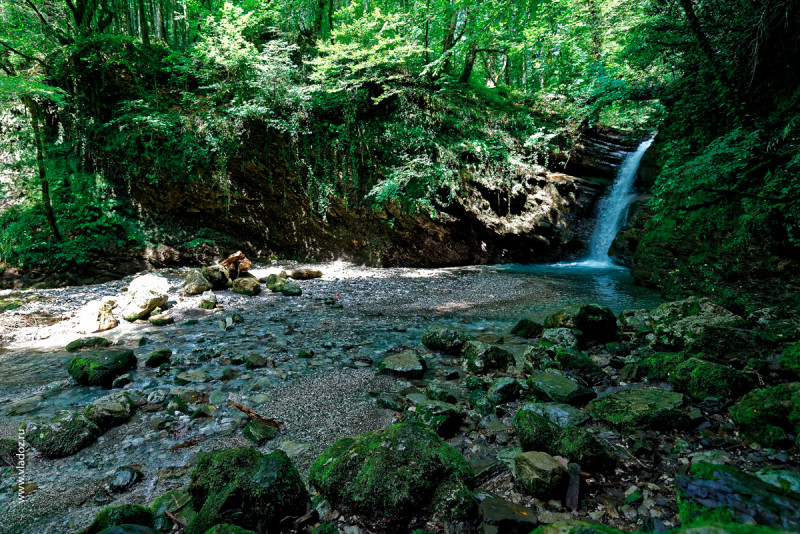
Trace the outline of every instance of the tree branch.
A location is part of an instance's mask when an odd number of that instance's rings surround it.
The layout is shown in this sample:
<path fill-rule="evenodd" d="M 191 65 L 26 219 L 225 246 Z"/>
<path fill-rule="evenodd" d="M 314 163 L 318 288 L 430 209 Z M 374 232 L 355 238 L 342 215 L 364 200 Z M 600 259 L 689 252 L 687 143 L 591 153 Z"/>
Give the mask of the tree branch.
<path fill-rule="evenodd" d="M 26 54 L 16 49 L 4 41 L 0 40 L 0 44 L 6 48 L 10 51 L 26 59 L 39 63 L 42 67 L 46 67 L 46 65 L 43 61 L 38 58 Z"/>
<path fill-rule="evenodd" d="M 50 31 L 55 38 L 63 45 L 67 45 L 71 43 L 71 40 L 59 29 L 55 27 L 45 19 L 44 15 L 41 12 L 31 0 L 25 0 L 26 5 L 28 5 L 36 14 L 46 29 Z"/>

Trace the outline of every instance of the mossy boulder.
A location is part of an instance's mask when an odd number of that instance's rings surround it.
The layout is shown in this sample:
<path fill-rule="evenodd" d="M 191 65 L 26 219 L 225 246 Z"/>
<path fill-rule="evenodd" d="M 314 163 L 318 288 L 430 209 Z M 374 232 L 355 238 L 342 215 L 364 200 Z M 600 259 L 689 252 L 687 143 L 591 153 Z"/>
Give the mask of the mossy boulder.
<path fill-rule="evenodd" d="M 579 343 L 577 331 L 569 328 L 548 328 L 543 331 L 539 341 L 539 346 L 545 349 L 549 349 L 554 352 L 560 349 L 578 348 Z"/>
<path fill-rule="evenodd" d="M 432 325 L 427 328 L 424 333 L 422 339 L 423 344 L 430 349 L 433 350 L 450 354 L 460 354 L 463 346 L 471 337 L 463 331 L 449 327 L 440 325 Z"/>
<path fill-rule="evenodd" d="M 406 421 L 358 437 L 341 439 L 323 453 L 311 466 L 309 481 L 333 506 L 348 513 L 360 514 L 373 521 L 387 521 L 391 523 L 402 523 L 413 517 L 419 518 L 434 515 L 454 520 L 462 520 L 472 516 L 477 506 L 477 500 L 471 491 L 474 475 L 470 467 L 457 450 L 445 442 L 429 427 L 417 421 Z"/>
<path fill-rule="evenodd" d="M 513 420 L 513 428 L 524 451 L 539 450 L 549 450 L 556 439 L 560 432 L 560 428 L 547 418 L 532 409 L 535 404 L 526 404 L 518 410 Z"/>
<path fill-rule="evenodd" d="M 692 297 L 684 300 L 665 303 L 652 310 L 649 315 L 650 320 L 655 324 L 654 332 L 657 344 L 667 348 L 691 351 L 698 340 L 713 337 L 714 329 L 722 327 L 735 326 L 743 323 L 743 319 L 706 298 Z"/>
<path fill-rule="evenodd" d="M 212 285 L 210 281 L 206 279 L 198 269 L 192 269 L 187 275 L 184 282 L 183 287 L 184 292 L 188 295 L 195 295 L 204 293 L 204 292 L 212 289 Z"/>
<path fill-rule="evenodd" d="M 568 427 L 561 430 L 556 440 L 548 449 L 551 454 L 562 456 L 580 464 L 582 468 L 596 470 L 613 469 L 615 461 L 612 451 L 612 444 L 597 436 L 589 428 Z"/>
<path fill-rule="evenodd" d="M 213 265 L 204 267 L 200 270 L 200 274 L 212 285 L 211 289 L 216 291 L 220 290 L 224 290 L 230 287 L 231 281 L 228 269 L 221 265 Z"/>
<path fill-rule="evenodd" d="M 257 296 L 261 291 L 261 286 L 257 279 L 249 277 L 240 277 L 233 281 L 232 286 L 232 291 L 235 293 L 250 296 Z"/>
<path fill-rule="evenodd" d="M 688 525 L 709 521 L 723 523 L 735 522 L 752 523 L 790 531 L 800 531 L 800 494 L 785 490 L 762 481 L 733 466 L 699 462 L 691 467 L 687 475 L 677 475 L 676 484 L 680 517 L 683 524 Z"/>
<path fill-rule="evenodd" d="M 464 343 L 461 350 L 462 368 L 466 371 L 476 373 L 482 373 L 489 370 L 503 370 L 515 362 L 513 355 L 508 351 L 498 346 L 475 340 L 469 340 Z"/>
<path fill-rule="evenodd" d="M 198 514 L 189 524 L 186 530 L 187 534 L 201 534 L 215 524 L 228 523 L 255 530 L 261 524 L 278 526 L 290 518 L 304 515 L 310 498 L 297 470 L 284 451 L 279 450 L 265 456 L 254 448 L 225 449 L 200 456 L 192 474 L 189 489 L 193 505 Z"/>
<path fill-rule="evenodd" d="M 599 365 L 583 352 L 573 348 L 563 348 L 557 350 L 553 362 L 551 366 L 564 371 L 570 371 L 581 378 L 589 384 L 596 385 L 606 382 L 609 378 Z"/>
<path fill-rule="evenodd" d="M 779 358 L 778 363 L 781 369 L 794 374 L 795 376 L 800 377 L 800 343 L 793 343 L 785 348 Z"/>
<path fill-rule="evenodd" d="M 172 355 L 172 350 L 168 348 L 161 348 L 155 350 L 148 354 L 145 363 L 146 366 L 156 368 L 165 363 L 169 363 Z"/>
<path fill-rule="evenodd" d="M 273 292 L 280 292 L 282 286 L 288 282 L 287 274 L 283 271 L 278 274 L 271 274 L 266 278 L 265 283 L 268 289 Z"/>
<path fill-rule="evenodd" d="M 86 530 L 86 534 L 97 534 L 111 527 L 126 525 L 136 525 L 149 528 L 153 528 L 153 518 L 152 511 L 147 507 L 135 504 L 126 504 L 122 505 L 106 507 L 98 513 L 94 520 Z"/>
<path fill-rule="evenodd" d="M 541 324 L 527 318 L 523 318 L 515 325 L 511 331 L 511 334 L 514 335 L 526 338 L 532 338 L 541 335 L 544 328 Z"/>
<path fill-rule="evenodd" d="M 611 424 L 626 430 L 631 430 L 655 428 L 662 429 L 679 427 L 686 423 L 686 414 L 681 410 L 686 400 L 683 394 L 660 389 L 640 388 L 635 388 L 607 395 L 590 403 L 588 409 L 594 418 Z"/>
<path fill-rule="evenodd" d="M 563 520 L 547 525 L 541 526 L 529 534 L 625 534 L 625 532 L 608 526 L 598 524 L 594 524 L 578 520 Z"/>
<path fill-rule="evenodd" d="M 520 485 L 532 496 L 546 499 L 561 498 L 566 490 L 568 481 L 567 470 L 564 466 L 547 453 L 539 451 L 532 451 L 519 454 L 513 460 L 513 473 Z"/>
<path fill-rule="evenodd" d="M 532 412 L 546 418 L 559 427 L 564 428 L 581 425 L 590 419 L 589 414 L 584 410 L 564 403 L 542 402 L 525 404 L 521 409 Z"/>
<path fill-rule="evenodd" d="M 449 437 L 455 434 L 464 418 L 465 414 L 463 409 L 457 405 L 439 401 L 424 401 L 417 404 L 415 408 L 415 418 L 429 426 L 439 435 L 445 437 Z"/>
<path fill-rule="evenodd" d="M 486 396 L 488 400 L 495 404 L 507 403 L 518 399 L 522 393 L 527 387 L 523 381 L 509 377 L 502 377 L 493 381 L 487 391 Z"/>
<path fill-rule="evenodd" d="M 72 455 L 94 442 L 102 433 L 101 429 L 84 415 L 64 410 L 60 412 L 48 422 L 42 422 L 30 423 L 26 425 L 26 439 L 31 446 L 48 458 L 60 458 Z"/>
<path fill-rule="evenodd" d="M 191 522 L 197 514 L 192 505 L 191 500 L 191 496 L 186 488 L 180 488 L 178 489 L 169 491 L 156 498 L 150 505 L 154 520 L 153 526 L 157 531 L 164 532 L 171 532 L 174 522 L 165 515 L 165 511 L 168 511 L 180 520 L 187 524 Z"/>
<path fill-rule="evenodd" d="M 744 396 L 737 404 L 730 408 L 730 414 L 743 436 L 748 442 L 757 443 L 763 447 L 772 447 L 786 440 L 786 432 L 797 435 L 796 443 L 800 443 L 800 382 L 781 384 L 768 388 L 751 392 Z"/>
<path fill-rule="evenodd" d="M 548 401 L 564 403 L 574 405 L 582 405 L 596 397 L 594 391 L 572 380 L 561 375 L 550 372 L 540 372 L 532 374 L 528 379 L 527 384 L 531 396 L 541 401 Z"/>
<path fill-rule="evenodd" d="M 426 368 L 425 358 L 418 352 L 411 349 L 387 356 L 379 363 L 379 373 L 384 374 L 391 374 L 407 378 L 417 378 L 422 376 Z"/>
<path fill-rule="evenodd" d="M 104 348 L 112 345 L 111 341 L 102 337 L 93 336 L 89 337 L 85 337 L 79 338 L 71 342 L 66 345 L 66 351 L 71 352 L 76 352 L 83 349 L 90 348 Z"/>
<path fill-rule="evenodd" d="M 735 397 L 753 387 L 753 382 L 742 372 L 730 366 L 708 361 L 693 357 L 677 365 L 670 374 L 668 379 L 675 387 L 677 391 L 683 392 L 696 399 L 703 399 L 707 397 L 721 397 L 728 398 Z"/>
<path fill-rule="evenodd" d="M 426 387 L 425 393 L 428 399 L 454 404 L 462 396 L 462 392 L 452 384 L 439 382 L 431 382 Z"/>
<path fill-rule="evenodd" d="M 292 297 L 301 296 L 303 291 L 301 287 L 297 284 L 293 283 L 284 283 L 280 288 L 279 292 L 284 296 Z"/>
<path fill-rule="evenodd" d="M 616 317 L 610 308 L 594 304 L 587 304 L 578 306 L 571 306 L 548 315 L 544 322 L 545 328 L 567 328 L 579 330 L 583 341 L 597 341 L 601 342 L 610 341 L 617 337 L 617 322 Z"/>
<path fill-rule="evenodd" d="M 204 534 L 257 534 L 251 530 L 245 529 L 236 525 L 228 524 L 223 524 L 217 525 L 207 530 Z"/>
<path fill-rule="evenodd" d="M 68 372 L 79 384 L 99 386 L 107 388 L 111 387 L 115 378 L 127 372 L 136 368 L 137 360 L 132 350 L 123 348 L 107 348 L 103 349 L 96 349 L 82 352 L 73 357 L 68 366 Z"/>
<path fill-rule="evenodd" d="M 134 404 L 130 397 L 124 392 L 118 391 L 95 400 L 84 408 L 83 413 L 89 420 L 95 424 L 103 431 L 105 431 L 113 427 L 126 422 L 130 419 L 134 408 Z"/>
<path fill-rule="evenodd" d="M 132 524 L 122 524 L 110 527 L 99 532 L 99 534 L 157 534 L 157 531 L 149 527 Z"/>

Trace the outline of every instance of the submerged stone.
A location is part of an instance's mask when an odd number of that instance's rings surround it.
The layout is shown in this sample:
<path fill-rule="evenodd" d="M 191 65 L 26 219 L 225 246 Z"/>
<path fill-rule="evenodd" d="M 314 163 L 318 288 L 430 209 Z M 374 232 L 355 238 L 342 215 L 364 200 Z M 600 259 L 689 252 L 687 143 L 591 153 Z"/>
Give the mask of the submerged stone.
<path fill-rule="evenodd" d="M 104 348 L 112 345 L 111 341 L 102 337 L 93 336 L 91 337 L 82 337 L 71 342 L 66 345 L 66 351 L 71 352 L 75 352 L 87 348 Z"/>
<path fill-rule="evenodd" d="M 477 505 L 477 500 L 470 490 L 474 476 L 472 470 L 456 449 L 445 442 L 428 426 L 414 421 L 407 421 L 354 438 L 341 439 L 323 453 L 311 466 L 309 481 L 335 507 L 348 513 L 361 514 L 370 520 L 400 523 L 414 517 L 421 518 L 435 514 L 449 519 L 460 520 L 471 516 Z"/>
<path fill-rule="evenodd" d="M 82 352 L 72 358 L 68 367 L 68 373 L 81 385 L 95 385 L 109 388 L 113 383 L 114 379 L 128 371 L 135 369 L 137 361 L 132 350 L 121 348 L 106 348 Z"/>

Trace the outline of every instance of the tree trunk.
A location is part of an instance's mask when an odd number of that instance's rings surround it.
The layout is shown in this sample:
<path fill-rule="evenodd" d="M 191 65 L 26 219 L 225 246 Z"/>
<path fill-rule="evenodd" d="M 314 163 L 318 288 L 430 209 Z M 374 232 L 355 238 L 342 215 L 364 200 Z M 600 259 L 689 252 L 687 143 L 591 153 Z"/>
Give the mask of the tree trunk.
<path fill-rule="evenodd" d="M 475 44 L 470 44 L 465 61 L 464 68 L 460 77 L 459 82 L 463 84 L 468 84 L 473 70 L 475 61 L 477 57 L 477 48 Z"/>
<path fill-rule="evenodd" d="M 38 106 L 30 97 L 24 97 L 25 104 L 28 109 L 31 116 L 31 122 L 34 134 L 34 138 L 36 149 L 36 157 L 42 196 L 42 204 L 44 213 L 49 227 L 55 241 L 60 242 L 62 238 L 58 228 L 52 207 L 49 186 L 49 181 L 47 178 L 44 157 L 44 149 L 42 139 L 42 134 L 40 130 Z"/>
<path fill-rule="evenodd" d="M 145 5 L 145 0 L 138 0 L 139 12 L 140 30 L 143 44 L 150 47 L 150 40 L 147 16 Z"/>

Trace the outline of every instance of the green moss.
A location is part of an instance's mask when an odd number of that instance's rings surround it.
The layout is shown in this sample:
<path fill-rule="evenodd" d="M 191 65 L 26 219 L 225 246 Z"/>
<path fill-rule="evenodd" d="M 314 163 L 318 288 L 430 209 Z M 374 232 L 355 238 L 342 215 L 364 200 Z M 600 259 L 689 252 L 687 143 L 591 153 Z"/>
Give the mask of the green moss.
<path fill-rule="evenodd" d="M 540 526 L 529 534 L 625 534 L 623 531 L 603 525 L 589 523 L 577 520 L 567 520 L 565 521 L 560 521 L 547 525 Z"/>
<path fill-rule="evenodd" d="M 113 506 L 104 508 L 95 518 L 91 525 L 87 529 L 86 534 L 96 534 L 110 527 L 125 524 L 131 524 L 153 528 L 153 516 L 151 510 L 145 506 L 134 504 L 124 504 L 126 505 Z"/>
<path fill-rule="evenodd" d="M 670 531 L 671 534 L 680 534 L 691 529 L 694 534 L 702 534 L 704 528 L 709 532 L 723 534 L 774 534 L 788 531 L 779 530 L 772 527 L 750 524 L 710 520 L 707 519 L 695 521 L 690 525 L 681 527 Z"/>
<path fill-rule="evenodd" d="M 589 404 L 588 409 L 595 418 L 627 430 L 634 430 L 648 428 L 670 428 L 686 424 L 686 416 L 680 409 L 685 400 L 683 394 L 657 389 L 641 389 L 626 390 L 605 396 Z"/>
<path fill-rule="evenodd" d="M 553 444 L 560 433 L 560 429 L 548 419 L 527 409 L 523 406 L 517 412 L 513 420 L 513 428 L 517 436 L 524 451 L 548 451 L 552 449 Z"/>
<path fill-rule="evenodd" d="M 648 377 L 654 380 L 667 380 L 672 372 L 674 372 L 675 368 L 686 360 L 689 357 L 683 353 L 663 352 L 655 352 L 650 356 L 641 361 L 640 365 L 647 371 Z"/>
<path fill-rule="evenodd" d="M 192 474 L 192 480 L 189 489 L 197 515 L 188 525 L 187 534 L 203 533 L 215 523 L 227 522 L 247 528 L 255 529 L 259 523 L 278 525 L 288 518 L 303 515 L 310 498 L 296 469 L 286 454 L 279 450 L 265 456 L 253 448 L 238 448 L 205 454 L 200 457 Z"/>
<path fill-rule="evenodd" d="M 696 399 L 702 399 L 708 397 L 729 397 L 737 395 L 752 385 L 752 381 L 743 373 L 729 366 L 717 363 L 705 361 L 697 358 L 690 358 L 675 368 L 669 379 L 678 391 L 684 392 Z"/>
<path fill-rule="evenodd" d="M 317 526 L 312 529 L 310 534 L 338 534 L 339 530 L 332 524 L 326 523 Z"/>
<path fill-rule="evenodd" d="M 754 391 L 746 395 L 735 405 L 730 410 L 730 415 L 747 441 L 757 443 L 764 447 L 772 447 L 784 439 L 786 431 L 797 434 L 800 432 L 800 383 L 789 383 L 774 386 L 770 388 Z"/>
<path fill-rule="evenodd" d="M 0 465 L 6 464 L 9 465 L 16 465 L 16 458 L 15 456 L 18 452 L 19 445 L 17 440 L 2 438 L 4 439 L 0 439 Z"/>
<path fill-rule="evenodd" d="M 128 371 L 136 368 L 137 360 L 132 350 L 120 348 L 107 348 L 81 353 L 73 357 L 68 366 L 68 373 L 79 383 L 85 385 L 98 385 L 106 388 L 111 387 L 114 379 Z"/>
<path fill-rule="evenodd" d="M 609 445 L 586 429 L 575 427 L 570 427 L 562 430 L 554 443 L 550 445 L 551 454 L 562 456 L 580 464 L 583 468 L 592 469 L 608 469 L 613 468 L 614 464 Z"/>
<path fill-rule="evenodd" d="M 172 350 L 168 348 L 160 348 L 162 349 L 157 349 L 151 352 L 146 358 L 145 365 L 149 367 L 158 367 L 163 364 L 169 364 L 172 354 Z"/>
<path fill-rule="evenodd" d="M 31 423 L 26 426 L 26 439 L 31 446 L 48 458 L 60 458 L 72 455 L 95 441 L 102 432 L 99 427 L 83 415 L 67 411 L 61 411 L 49 423 Z"/>
<path fill-rule="evenodd" d="M 471 338 L 463 331 L 448 327 L 439 325 L 432 325 L 426 329 L 423 334 L 422 341 L 425 346 L 432 350 L 443 352 L 450 354 L 460 354 L 463 344 Z"/>
<path fill-rule="evenodd" d="M 362 514 L 371 519 L 398 522 L 427 514 L 440 514 L 449 519 L 464 519 L 463 515 L 472 509 L 473 498 L 470 489 L 473 479 L 472 470 L 456 449 L 447 444 L 426 425 L 413 421 L 407 421 L 357 437 L 339 440 L 314 462 L 310 470 L 309 483 L 316 488 L 334 505 L 351 513 Z"/>
<path fill-rule="evenodd" d="M 74 340 L 66 345 L 66 351 L 73 352 L 86 348 L 104 348 L 109 346 L 113 343 L 106 338 L 98 337 L 85 337 Z"/>

